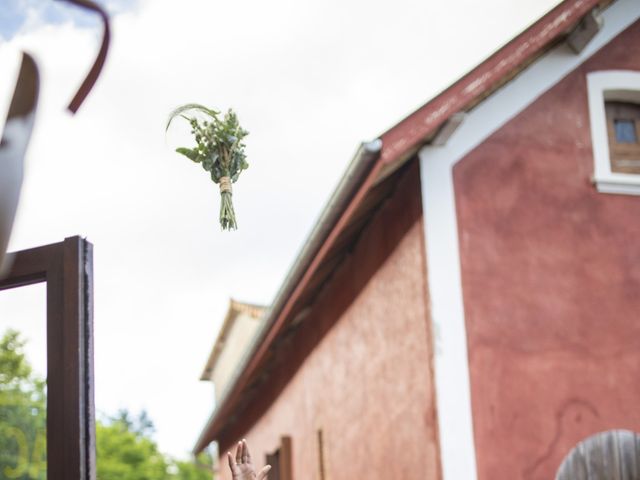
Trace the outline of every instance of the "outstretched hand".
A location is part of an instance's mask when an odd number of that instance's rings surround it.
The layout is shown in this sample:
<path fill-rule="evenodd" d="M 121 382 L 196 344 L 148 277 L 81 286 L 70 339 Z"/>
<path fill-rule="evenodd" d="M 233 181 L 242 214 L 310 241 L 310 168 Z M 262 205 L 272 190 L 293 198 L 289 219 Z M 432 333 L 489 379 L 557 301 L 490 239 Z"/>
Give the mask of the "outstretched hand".
<path fill-rule="evenodd" d="M 227 453 L 227 457 L 232 474 L 233 480 L 263 480 L 267 478 L 267 474 L 271 467 L 270 465 L 267 465 L 261 469 L 259 473 L 256 475 L 252 462 L 250 453 L 245 439 L 241 441 L 237 443 L 235 459 L 230 452 Z"/>

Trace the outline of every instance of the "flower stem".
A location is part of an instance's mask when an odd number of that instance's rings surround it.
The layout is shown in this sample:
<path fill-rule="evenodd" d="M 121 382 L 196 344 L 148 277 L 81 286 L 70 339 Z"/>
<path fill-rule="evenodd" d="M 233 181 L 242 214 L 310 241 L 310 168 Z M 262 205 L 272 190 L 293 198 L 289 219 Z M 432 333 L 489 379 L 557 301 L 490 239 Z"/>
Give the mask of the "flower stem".
<path fill-rule="evenodd" d="M 221 226 L 223 230 L 237 230 L 237 225 L 232 200 L 232 193 L 228 191 L 221 192 L 220 220 Z"/>

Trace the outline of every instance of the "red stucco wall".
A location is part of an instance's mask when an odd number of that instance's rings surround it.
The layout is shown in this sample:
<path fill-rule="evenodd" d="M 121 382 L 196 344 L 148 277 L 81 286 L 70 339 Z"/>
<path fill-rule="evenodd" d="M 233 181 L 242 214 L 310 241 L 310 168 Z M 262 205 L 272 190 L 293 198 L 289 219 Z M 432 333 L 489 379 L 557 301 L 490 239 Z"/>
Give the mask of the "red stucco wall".
<path fill-rule="evenodd" d="M 640 70 L 640 23 L 634 25 L 465 157 L 453 170 L 458 213 L 464 301 L 469 350 L 475 439 L 479 480 L 552 479 L 565 454 L 579 441 L 594 432 L 614 428 L 640 429 L 640 197 L 597 193 L 590 181 L 593 169 L 585 74 L 593 70 L 618 69 Z"/>
<path fill-rule="evenodd" d="M 283 364 L 270 377 L 269 384 L 274 388 L 264 390 L 264 406 L 254 402 L 252 409 L 265 410 L 253 425 L 227 433 L 220 443 L 225 445 L 245 435 L 259 464 L 263 464 L 266 453 L 276 449 L 281 435 L 291 435 L 293 447 L 293 476 L 299 480 L 319 480 L 317 430 L 323 429 L 327 480 L 379 479 L 430 480 L 439 478 L 439 470 L 428 315 L 418 167 L 414 163 L 405 175 L 393 198 L 385 203 L 365 232 L 351 255 L 340 268 L 315 304 L 314 310 L 296 337 L 292 339 L 290 352 L 282 352 Z M 230 479 L 227 466 L 223 462 L 222 479 Z"/>

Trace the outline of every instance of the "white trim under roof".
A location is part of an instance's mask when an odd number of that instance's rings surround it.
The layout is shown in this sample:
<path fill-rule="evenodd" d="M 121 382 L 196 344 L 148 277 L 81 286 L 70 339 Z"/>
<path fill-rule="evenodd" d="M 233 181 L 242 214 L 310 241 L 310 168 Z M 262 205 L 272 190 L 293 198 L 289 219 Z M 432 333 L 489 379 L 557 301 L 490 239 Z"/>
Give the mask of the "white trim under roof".
<path fill-rule="evenodd" d="M 604 24 L 602 29 L 579 55 L 575 55 L 565 43 L 555 48 L 535 62 L 519 75 L 472 110 L 444 146 L 426 146 L 419 151 L 429 288 L 434 337 L 435 384 L 443 480 L 477 480 L 477 474 L 472 415 L 467 341 L 461 280 L 458 231 L 452 170 L 454 165 L 474 148 L 539 97 L 640 17 L 640 2 L 636 0 L 618 0 L 603 13 Z"/>
<path fill-rule="evenodd" d="M 588 94 L 592 145 L 594 157 L 594 181 L 599 192 L 608 193 L 640 195 L 640 175 L 636 174 L 612 172 L 611 167 L 605 108 L 605 100 L 628 101 L 640 104 L 640 72 L 623 70 L 594 71 L 587 75 Z"/>

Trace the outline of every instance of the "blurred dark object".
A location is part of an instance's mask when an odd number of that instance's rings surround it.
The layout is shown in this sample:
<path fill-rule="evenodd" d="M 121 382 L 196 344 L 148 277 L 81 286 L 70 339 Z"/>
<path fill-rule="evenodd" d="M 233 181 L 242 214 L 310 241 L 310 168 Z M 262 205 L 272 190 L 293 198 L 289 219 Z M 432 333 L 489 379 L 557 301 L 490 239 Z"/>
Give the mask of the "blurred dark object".
<path fill-rule="evenodd" d="M 39 91 L 39 76 L 38 69 L 32 57 L 24 52 L 18 78 L 7 118 L 2 134 L 0 145 L 0 278 L 9 266 L 5 260 L 5 255 L 17 207 L 22 184 L 24 159 L 34 123 Z"/>
<path fill-rule="evenodd" d="M 22 183 L 24 159 L 34 123 L 39 89 L 39 77 L 37 65 L 31 56 L 24 52 L 19 75 L 8 115 L 2 134 L 0 146 L 0 278 L 9 266 L 5 256 L 17 208 Z M 108 15 L 102 7 L 89 0 L 61 0 L 95 12 L 101 17 L 104 29 L 100 50 L 89 72 L 68 107 L 71 112 L 75 114 L 95 85 L 104 65 L 110 41 L 110 29 Z"/>

